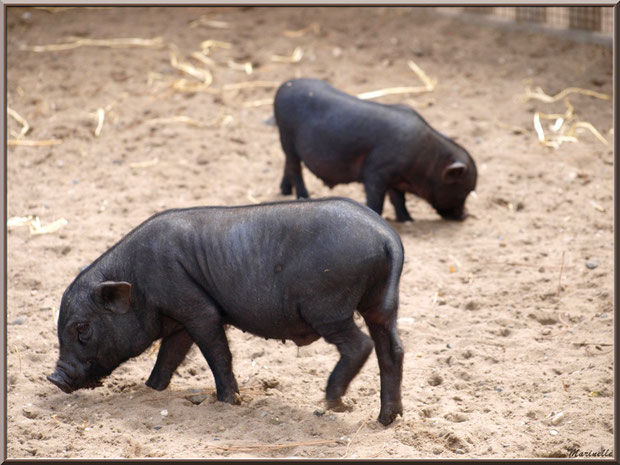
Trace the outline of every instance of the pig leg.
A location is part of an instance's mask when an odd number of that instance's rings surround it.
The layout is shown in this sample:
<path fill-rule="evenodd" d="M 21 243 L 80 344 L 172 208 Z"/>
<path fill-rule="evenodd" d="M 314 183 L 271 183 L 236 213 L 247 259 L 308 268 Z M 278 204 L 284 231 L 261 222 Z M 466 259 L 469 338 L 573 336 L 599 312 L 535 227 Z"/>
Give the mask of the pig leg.
<path fill-rule="evenodd" d="M 387 190 L 385 183 L 375 177 L 366 177 L 363 181 L 366 193 L 367 202 L 367 206 L 380 215 L 382 214 L 384 201 Z"/>
<path fill-rule="evenodd" d="M 307 198 L 309 197 L 302 175 L 302 171 L 300 159 L 297 154 L 293 142 L 289 140 L 286 136 L 281 135 L 281 143 L 286 156 L 284 173 L 280 187 L 283 195 L 290 195 L 292 192 L 292 187 L 294 184 L 297 198 Z"/>
<path fill-rule="evenodd" d="M 147 386 L 159 391 L 163 390 L 169 385 L 172 375 L 183 360 L 194 342 L 186 330 L 182 329 L 163 338 L 158 354 L 156 363 L 146 383 Z"/>
<path fill-rule="evenodd" d="M 396 327 L 396 317 L 391 318 L 384 322 L 380 323 L 373 321 L 368 315 L 364 315 L 364 317 L 375 345 L 380 371 L 381 395 L 381 408 L 378 421 L 387 427 L 396 417 L 403 412 L 401 396 L 401 387 L 404 352 Z"/>
<path fill-rule="evenodd" d="M 342 322 L 325 324 L 315 329 L 327 342 L 336 345 L 340 354 L 340 358 L 328 380 L 326 391 L 327 408 L 336 411 L 341 411 L 346 409 L 341 399 L 353 378 L 359 371 L 367 359 L 373 347 L 373 341 L 357 327 L 352 318 Z"/>
<path fill-rule="evenodd" d="M 220 322 L 207 317 L 203 314 L 185 325 L 192 338 L 196 343 L 210 366 L 215 381 L 218 400 L 232 404 L 239 404 L 240 402 L 238 386 L 232 370 L 232 356 L 229 347 L 224 329 Z"/>
<path fill-rule="evenodd" d="M 395 189 L 389 189 L 388 192 L 389 198 L 394 207 L 396 215 L 396 219 L 398 222 L 413 221 L 411 217 L 406 208 L 405 199 L 405 192 Z"/>

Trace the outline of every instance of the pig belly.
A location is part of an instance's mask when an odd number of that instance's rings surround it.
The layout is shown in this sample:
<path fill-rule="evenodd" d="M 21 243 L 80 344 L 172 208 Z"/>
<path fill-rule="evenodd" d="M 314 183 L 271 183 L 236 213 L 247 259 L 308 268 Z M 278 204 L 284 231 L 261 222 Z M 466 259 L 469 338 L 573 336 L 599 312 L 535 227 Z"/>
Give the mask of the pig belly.
<path fill-rule="evenodd" d="M 324 182 L 327 186 L 331 188 L 338 184 L 344 184 L 361 181 L 362 166 L 365 160 L 365 154 L 360 154 L 346 161 L 335 161 L 325 158 L 318 159 L 314 157 L 303 158 L 304 163 L 308 169 Z"/>

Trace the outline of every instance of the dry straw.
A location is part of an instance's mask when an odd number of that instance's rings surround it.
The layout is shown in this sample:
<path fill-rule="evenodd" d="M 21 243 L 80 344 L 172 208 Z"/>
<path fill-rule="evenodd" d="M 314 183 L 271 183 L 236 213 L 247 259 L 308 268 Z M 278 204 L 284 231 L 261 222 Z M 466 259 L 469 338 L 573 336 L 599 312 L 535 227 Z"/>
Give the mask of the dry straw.
<path fill-rule="evenodd" d="M 37 52 L 60 51 L 73 49 L 85 46 L 106 47 L 118 48 L 119 47 L 143 47 L 160 48 L 164 46 L 162 37 L 157 37 L 152 39 L 132 38 L 95 39 L 81 38 L 71 38 L 71 42 L 57 44 L 45 45 L 36 45 L 32 46 L 26 45 L 22 47 L 22 50 Z"/>
<path fill-rule="evenodd" d="M 402 94 L 421 93 L 430 92 L 434 90 L 437 84 L 437 80 L 429 77 L 416 63 L 411 60 L 409 60 L 407 64 L 412 71 L 414 72 L 424 85 L 423 86 L 405 87 L 398 87 L 386 88 L 374 91 L 358 94 L 357 97 L 361 99 L 373 99 L 387 95 Z"/>

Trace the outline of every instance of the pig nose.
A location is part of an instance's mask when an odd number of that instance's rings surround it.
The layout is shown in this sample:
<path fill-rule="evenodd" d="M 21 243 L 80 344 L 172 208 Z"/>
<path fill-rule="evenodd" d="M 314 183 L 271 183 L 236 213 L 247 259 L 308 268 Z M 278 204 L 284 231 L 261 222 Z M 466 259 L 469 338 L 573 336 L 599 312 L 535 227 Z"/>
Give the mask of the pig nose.
<path fill-rule="evenodd" d="M 68 384 L 65 380 L 58 372 L 59 371 L 56 371 L 50 375 L 45 378 L 59 388 L 64 392 L 67 393 L 71 393 L 73 390 Z"/>

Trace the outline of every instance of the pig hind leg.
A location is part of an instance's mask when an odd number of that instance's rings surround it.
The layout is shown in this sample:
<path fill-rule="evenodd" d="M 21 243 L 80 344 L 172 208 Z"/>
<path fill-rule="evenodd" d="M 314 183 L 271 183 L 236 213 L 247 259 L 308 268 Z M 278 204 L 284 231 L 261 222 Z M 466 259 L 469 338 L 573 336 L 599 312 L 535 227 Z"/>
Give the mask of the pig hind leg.
<path fill-rule="evenodd" d="M 374 342 L 380 370 L 381 396 L 381 408 L 378 421 L 387 426 L 399 415 L 403 413 L 401 394 L 402 372 L 404 352 L 397 330 L 395 310 L 387 319 L 384 311 L 380 310 L 375 313 L 367 312 L 362 313 Z"/>
<path fill-rule="evenodd" d="M 160 391 L 165 389 L 169 384 L 173 374 L 185 357 L 194 342 L 186 330 L 182 329 L 163 338 L 161 344 L 158 354 L 156 363 L 146 383 L 147 386 Z"/>
<path fill-rule="evenodd" d="M 282 195 L 290 195 L 292 192 L 293 185 L 295 188 L 297 198 L 308 198 L 309 196 L 302 175 L 301 161 L 295 149 L 294 142 L 284 135 L 281 135 L 281 144 L 286 157 L 283 177 L 280 187 Z"/>
<path fill-rule="evenodd" d="M 341 399 L 352 380 L 362 367 L 368 358 L 373 347 L 373 341 L 360 330 L 351 317 L 343 322 L 323 324 L 314 328 L 327 342 L 336 345 L 340 354 L 340 358 L 330 376 L 328 380 L 326 391 L 326 399 L 328 408 L 337 411 L 346 409 Z"/>

